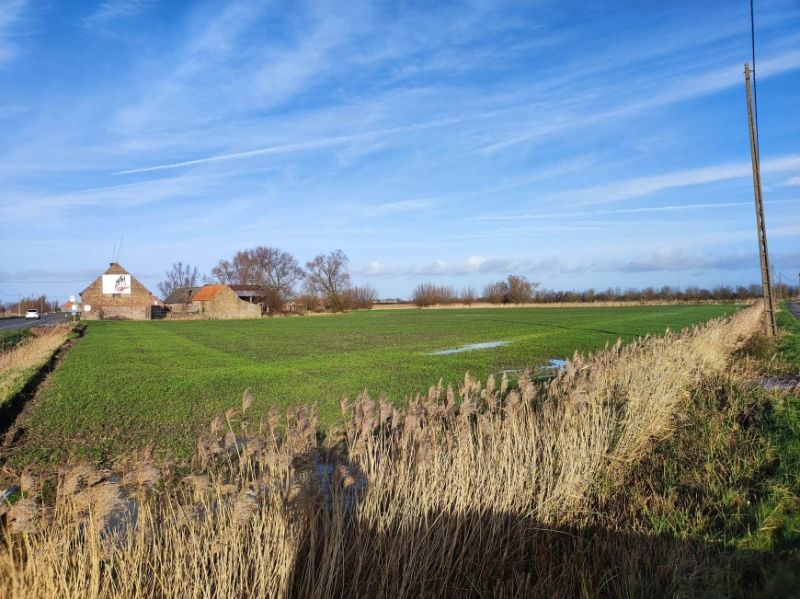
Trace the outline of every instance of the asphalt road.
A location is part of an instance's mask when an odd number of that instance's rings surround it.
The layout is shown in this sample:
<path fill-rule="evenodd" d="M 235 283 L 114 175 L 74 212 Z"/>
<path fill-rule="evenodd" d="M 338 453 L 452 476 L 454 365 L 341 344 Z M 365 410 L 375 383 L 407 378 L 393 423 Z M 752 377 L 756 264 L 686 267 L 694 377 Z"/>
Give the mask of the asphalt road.
<path fill-rule="evenodd" d="M 790 302 L 788 306 L 790 311 L 800 320 L 800 302 Z"/>
<path fill-rule="evenodd" d="M 0 332 L 9 330 L 25 328 L 32 326 L 54 325 L 63 322 L 67 322 L 69 319 L 69 315 L 61 314 L 53 314 L 51 315 L 46 315 L 37 320 L 32 319 L 27 320 L 23 317 L 18 318 L 4 319 L 0 320 Z"/>

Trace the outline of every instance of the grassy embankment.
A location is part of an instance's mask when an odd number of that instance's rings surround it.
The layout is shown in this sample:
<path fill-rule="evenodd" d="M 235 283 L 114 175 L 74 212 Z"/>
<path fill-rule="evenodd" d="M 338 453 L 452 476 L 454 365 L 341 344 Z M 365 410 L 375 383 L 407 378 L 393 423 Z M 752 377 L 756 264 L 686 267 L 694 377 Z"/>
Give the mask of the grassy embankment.
<path fill-rule="evenodd" d="M 608 308 L 532 309 L 362 312 L 323 318 L 292 318 L 255 321 L 138 322 L 90 322 L 85 337 L 75 346 L 22 419 L 27 434 L 11 458 L 17 464 L 32 460 L 57 461 L 72 451 L 95 458 L 107 458 L 154 441 L 159 449 L 169 449 L 183 459 L 194 449 L 192 439 L 245 388 L 252 388 L 255 411 L 266 411 L 271 404 L 280 408 L 317 401 L 321 422 L 326 426 L 342 422 L 338 407 L 342 395 L 353 397 L 365 388 L 376 394 L 383 393 L 396 405 L 442 378 L 446 384 L 458 384 L 466 371 L 480 379 L 508 369 L 535 368 L 551 359 L 600 349 L 607 343 L 675 330 L 735 311 L 736 305 L 726 304 Z M 473 343 L 499 340 L 511 342 L 495 349 L 448 355 L 428 355 L 433 351 Z"/>
<path fill-rule="evenodd" d="M 48 361 L 69 336 L 72 327 L 61 327 L 49 329 L 38 329 L 35 333 L 27 329 L 8 332 L 0 336 L 0 409 L 24 388 L 26 384 Z"/>
<path fill-rule="evenodd" d="M 85 463 L 44 479 L 27 470 L 20 479 L 24 497 L 8 511 L 9 537 L 0 551 L 0 584 L 9 597 L 59 597 L 442 596 L 571 597 L 614 596 L 784 596 L 796 590 L 797 396 L 762 390 L 753 380 L 766 368 L 797 371 L 785 349 L 757 340 L 762 321 L 756 307 L 685 333 L 607 349 L 592 358 L 578 359 L 546 387 L 522 378 L 514 388 L 492 378 L 483 385 L 468 377 L 458 389 L 434 388 L 402 409 L 364 396 L 343 405 L 345 428 L 321 442 L 314 410 L 299 409 L 259 419 L 249 395 L 214 422 L 198 442 L 190 476 L 176 478 L 173 465 L 155 463 L 146 452 L 130 460 L 121 479 Z M 127 522 L 127 496 L 136 500 L 136 524 Z"/>
<path fill-rule="evenodd" d="M 800 384 L 793 389 L 764 389 L 753 381 L 800 381 L 800 323 L 785 308 L 777 315 L 781 334 L 776 343 L 757 336 L 736 357 L 732 369 L 699 391 L 680 416 L 676 433 L 631 471 L 623 493 L 604 505 L 612 519 L 624 519 L 631 525 L 661 537 L 688 539 L 693 549 L 686 555 L 684 568 L 693 575 L 676 588 L 701 596 L 778 597 L 800 597 Z"/>

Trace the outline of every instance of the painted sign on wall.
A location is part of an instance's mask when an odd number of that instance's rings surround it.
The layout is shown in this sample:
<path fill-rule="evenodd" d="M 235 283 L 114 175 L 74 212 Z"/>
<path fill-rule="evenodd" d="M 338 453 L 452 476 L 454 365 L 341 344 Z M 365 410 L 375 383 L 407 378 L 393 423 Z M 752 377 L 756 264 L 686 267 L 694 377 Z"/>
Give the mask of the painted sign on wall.
<path fill-rule="evenodd" d="M 131 275 L 127 274 L 112 274 L 108 275 L 102 275 L 102 294 L 110 294 L 131 295 Z"/>

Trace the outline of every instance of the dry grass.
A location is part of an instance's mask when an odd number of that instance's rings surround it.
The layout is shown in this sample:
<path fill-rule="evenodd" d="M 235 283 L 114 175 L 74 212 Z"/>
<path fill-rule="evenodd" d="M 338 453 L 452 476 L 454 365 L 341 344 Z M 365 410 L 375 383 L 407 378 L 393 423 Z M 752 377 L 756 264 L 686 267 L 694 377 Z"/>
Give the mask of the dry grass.
<path fill-rule="evenodd" d="M 628 470 L 646 456 L 655 440 L 667 436 L 694 389 L 727 369 L 733 354 L 760 326 L 760 308 L 753 307 L 690 331 L 608 348 L 594 356 L 573 358 L 566 370 L 545 387 L 524 376 L 514 387 L 504 378 L 480 383 L 467 376 L 459 389 L 432 388 L 402 410 L 364 395 L 342 403 L 344 425 L 339 435 L 320 443 L 315 410 L 301 407 L 280 416 L 275 410 L 256 420 L 249 413 L 250 397 L 213 421 L 198 445 L 190 473 L 179 474 L 172 464 L 155 465 L 148 451 L 130 460 L 119 475 L 80 463 L 48 477 L 24 472 L 24 498 L 7 509 L 8 529 L 0 556 L 0 585 L 8 598 L 67 597 L 128 597 L 531 596 L 664 595 L 681 575 L 682 557 L 692 548 L 625 532 L 593 509 L 618 488 Z"/>
<path fill-rule="evenodd" d="M 33 328 L 34 336 L 17 345 L 8 351 L 0 353 L 0 406 L 23 386 L 30 375 L 47 362 L 54 353 L 66 340 L 72 330 L 72 326 L 60 326 L 51 328 Z"/>

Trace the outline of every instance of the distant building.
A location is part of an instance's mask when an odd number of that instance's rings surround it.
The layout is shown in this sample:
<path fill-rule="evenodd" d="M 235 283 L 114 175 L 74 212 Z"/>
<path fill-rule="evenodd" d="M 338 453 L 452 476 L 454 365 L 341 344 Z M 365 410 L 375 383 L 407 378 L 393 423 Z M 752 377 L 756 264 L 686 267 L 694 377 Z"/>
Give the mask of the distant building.
<path fill-rule="evenodd" d="M 161 301 L 128 272 L 124 267 L 117 263 L 111 263 L 108 269 L 80 293 L 81 299 L 78 303 L 82 305 L 82 318 L 91 320 L 106 319 L 119 319 L 142 320 L 150 319 L 152 314 L 153 306 L 159 306 Z"/>
<path fill-rule="evenodd" d="M 262 305 L 261 300 L 265 294 L 262 288 L 254 286 L 233 286 L 220 284 L 175 289 L 164 301 L 165 305 L 173 315 L 187 315 L 218 319 L 230 319 L 259 318 L 262 314 Z"/>
<path fill-rule="evenodd" d="M 196 314 L 199 310 L 199 306 L 195 306 L 192 302 L 193 297 L 202 287 L 183 287 L 174 289 L 164 300 L 164 304 L 168 311 L 174 315 L 191 314 Z"/>
<path fill-rule="evenodd" d="M 68 313 L 73 311 L 73 305 L 76 306 L 76 311 L 82 311 L 82 307 L 77 299 L 74 301 L 67 301 L 60 306 L 60 311 Z"/>
<path fill-rule="evenodd" d="M 267 291 L 262 287 L 255 285 L 228 285 L 237 295 L 241 300 L 254 304 L 265 304 Z"/>

